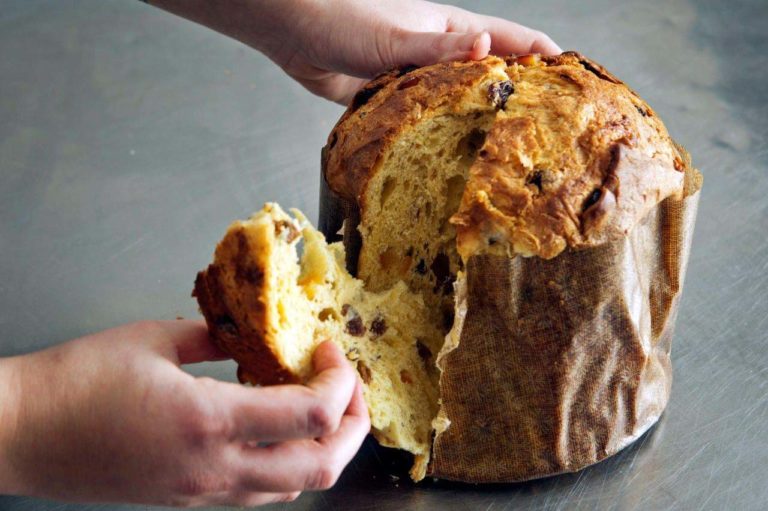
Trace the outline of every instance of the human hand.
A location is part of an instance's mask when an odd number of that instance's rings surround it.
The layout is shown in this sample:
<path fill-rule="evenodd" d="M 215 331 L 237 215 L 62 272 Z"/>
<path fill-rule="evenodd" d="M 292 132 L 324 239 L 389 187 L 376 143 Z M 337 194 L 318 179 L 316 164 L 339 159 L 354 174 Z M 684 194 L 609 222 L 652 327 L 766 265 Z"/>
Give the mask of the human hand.
<path fill-rule="evenodd" d="M 213 6 L 205 0 L 152 0 L 151 3 L 236 38 L 262 51 L 311 92 L 345 105 L 365 82 L 380 72 L 408 65 L 429 65 L 440 61 L 482 59 L 490 53 L 500 55 L 533 53 L 556 54 L 562 51 L 546 34 L 504 19 L 476 14 L 456 7 L 419 0 L 381 0 L 374 2 L 355 0 L 246 0 L 219 2 Z"/>
<path fill-rule="evenodd" d="M 108 330 L 29 355 L 0 360 L 0 493 L 24 494 L 73 501 L 110 501 L 187 506 L 224 504 L 250 506 L 296 499 L 299 491 L 330 488 L 358 448 L 371 427 L 359 380 L 340 350 L 328 341 L 318 346 L 314 356 L 316 375 L 306 386 L 294 385 L 254 388 L 188 375 L 178 365 L 225 358 L 210 342 L 205 324 L 197 321 L 139 322 Z"/>

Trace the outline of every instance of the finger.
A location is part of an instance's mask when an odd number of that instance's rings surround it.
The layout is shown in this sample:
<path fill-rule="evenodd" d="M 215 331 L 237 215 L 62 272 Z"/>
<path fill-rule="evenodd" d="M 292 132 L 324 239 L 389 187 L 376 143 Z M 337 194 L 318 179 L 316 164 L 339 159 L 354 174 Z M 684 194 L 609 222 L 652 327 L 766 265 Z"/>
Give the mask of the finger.
<path fill-rule="evenodd" d="M 369 420 L 369 410 L 364 398 L 362 381 L 358 378 L 352 398 L 348 407 L 344 415 L 349 415 Z"/>
<path fill-rule="evenodd" d="M 423 66 L 450 60 L 478 60 L 487 56 L 491 46 L 491 38 L 487 32 L 483 31 L 472 33 L 425 32 L 398 31 L 391 35 L 389 55 L 382 56 L 387 67 L 401 67 L 407 65 L 414 65 Z"/>
<path fill-rule="evenodd" d="M 350 366 L 344 354 L 339 347 L 329 340 L 319 343 L 313 354 L 313 368 L 317 374 L 316 379 L 324 372 L 331 370 L 340 369 L 347 370 Z"/>
<path fill-rule="evenodd" d="M 557 55 L 562 53 L 562 49 L 546 34 L 535 30 L 520 26 L 524 30 L 513 32 L 508 30 L 500 29 L 495 30 L 491 29 L 491 54 L 504 56 L 512 54 L 523 54 L 538 53 L 544 55 Z"/>
<path fill-rule="evenodd" d="M 331 343 L 326 342 L 319 345 L 314 354 L 315 367 L 318 373 L 306 386 L 296 385 L 283 385 L 268 387 L 250 388 L 235 384 L 220 382 L 207 382 L 208 388 L 221 408 L 220 414 L 230 418 L 233 439 L 244 441 L 252 440 L 267 441 L 320 437 L 333 433 L 338 429 L 342 417 L 349 406 L 355 387 L 357 377 L 351 366 L 339 349 Z"/>
<path fill-rule="evenodd" d="M 562 50 L 547 34 L 505 19 L 475 14 L 461 9 L 451 8 L 446 27 L 449 31 L 464 32 L 486 31 L 490 33 L 491 39 L 491 53 L 497 55 L 540 53 L 545 55 L 562 54 Z"/>
<path fill-rule="evenodd" d="M 243 452 L 240 482 L 242 486 L 254 491 L 273 491 L 316 490 L 328 489 L 333 486 L 345 467 L 357 452 L 370 429 L 370 422 L 362 394 L 362 385 L 358 381 L 354 396 L 338 430 L 334 434 L 315 440 L 290 441 L 259 448 L 243 447 Z"/>

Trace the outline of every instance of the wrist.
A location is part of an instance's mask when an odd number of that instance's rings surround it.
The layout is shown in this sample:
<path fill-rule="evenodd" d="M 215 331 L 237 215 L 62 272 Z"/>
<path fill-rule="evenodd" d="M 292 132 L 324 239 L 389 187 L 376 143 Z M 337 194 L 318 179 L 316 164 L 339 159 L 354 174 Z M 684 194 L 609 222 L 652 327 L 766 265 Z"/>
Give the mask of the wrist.
<path fill-rule="evenodd" d="M 20 364 L 23 357 L 10 357 L 8 358 L 0 358 L 0 494 L 16 494 L 21 492 L 21 488 L 18 475 L 14 467 L 15 447 L 19 431 L 21 397 Z"/>

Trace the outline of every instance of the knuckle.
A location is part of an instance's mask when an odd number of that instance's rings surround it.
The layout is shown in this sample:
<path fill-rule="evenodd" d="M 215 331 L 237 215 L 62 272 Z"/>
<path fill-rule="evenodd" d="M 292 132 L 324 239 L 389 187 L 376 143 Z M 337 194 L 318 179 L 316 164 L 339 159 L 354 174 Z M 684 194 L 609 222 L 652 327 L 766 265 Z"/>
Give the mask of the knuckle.
<path fill-rule="evenodd" d="M 186 410 L 181 419 L 182 422 L 181 427 L 182 433 L 191 448 L 205 448 L 209 446 L 213 443 L 227 437 L 227 425 L 222 416 L 212 413 L 205 408 L 193 405 L 190 409 Z"/>
<path fill-rule="evenodd" d="M 313 435 L 320 437 L 328 435 L 334 432 L 338 426 L 338 421 L 333 415 L 332 411 L 328 405 L 321 403 L 310 406 L 306 418 L 308 431 Z"/>
<path fill-rule="evenodd" d="M 227 490 L 229 485 L 225 479 L 216 473 L 208 472 L 187 475 L 178 480 L 174 488 L 177 502 L 182 503 L 188 503 L 205 496 Z"/>
<path fill-rule="evenodd" d="M 389 28 L 375 32 L 380 35 L 375 40 L 375 54 L 382 65 L 386 68 L 391 67 L 397 64 L 398 56 L 398 49 L 401 48 L 406 38 L 407 33 L 405 30 L 395 27 Z"/>

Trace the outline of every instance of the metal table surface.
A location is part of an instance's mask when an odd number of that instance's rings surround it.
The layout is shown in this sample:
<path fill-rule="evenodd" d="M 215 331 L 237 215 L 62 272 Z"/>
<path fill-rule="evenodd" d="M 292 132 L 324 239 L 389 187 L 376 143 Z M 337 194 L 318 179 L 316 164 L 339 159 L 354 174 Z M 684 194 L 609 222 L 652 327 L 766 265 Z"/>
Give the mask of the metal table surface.
<path fill-rule="evenodd" d="M 208 263 L 214 246 L 230 221 L 248 214 L 270 199 L 317 216 L 319 151 L 342 108 L 310 95 L 259 54 L 217 34 L 135 1 L 3 0 L 0 21 L 0 356 L 28 352 L 117 324 L 145 318 L 196 317 L 196 303 L 189 297 L 194 274 Z M 657 110 L 674 136 L 689 149 L 706 178 L 673 351 L 675 379 L 671 401 L 659 425 L 622 454 L 579 473 L 522 484 L 477 486 L 429 482 L 417 485 L 389 476 L 402 470 L 402 463 L 367 442 L 333 490 L 305 495 L 284 509 L 482 509 L 768 509 L 768 297 L 768 56 L 768 3 L 764 0 L 648 0 L 641 2 L 542 0 L 460 2 L 484 13 L 506 16 L 549 32 L 563 47 L 577 49 L 600 62 L 630 84 Z M 18 497 L 0 497 L 2 511 L 142 509 L 146 506 L 70 505 Z M 233 380 L 234 364 L 226 362 L 191 367 L 192 372 Z"/>

